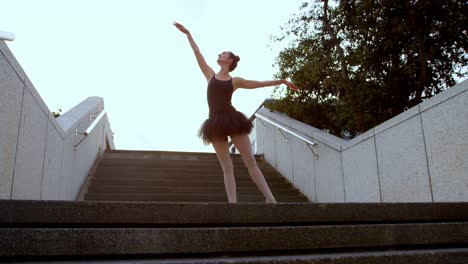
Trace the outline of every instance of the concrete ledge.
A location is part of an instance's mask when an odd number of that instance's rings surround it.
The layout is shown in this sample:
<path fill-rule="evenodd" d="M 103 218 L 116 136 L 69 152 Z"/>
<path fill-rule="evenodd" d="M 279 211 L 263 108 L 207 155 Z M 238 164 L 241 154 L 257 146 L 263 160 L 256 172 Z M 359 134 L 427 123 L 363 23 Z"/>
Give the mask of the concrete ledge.
<path fill-rule="evenodd" d="M 273 257 L 270 252 L 265 252 L 261 255 L 247 256 L 245 254 L 221 253 L 221 256 L 211 254 L 203 255 L 198 254 L 196 257 L 178 256 L 169 257 L 165 256 L 161 258 L 154 257 L 150 258 L 133 258 L 130 260 L 102 260 L 90 261 L 88 256 L 86 261 L 75 260 L 69 261 L 61 259 L 60 263 L 67 264 L 120 264 L 124 263 L 141 264 L 180 264 L 184 263 L 201 264 L 231 264 L 233 263 L 246 264 L 332 264 L 385 264 L 408 263 L 442 264 L 453 263 L 466 263 L 468 259 L 468 248 L 462 248 L 422 249 L 384 249 L 360 252 L 345 250 L 341 250 L 337 252 L 322 252 L 315 250 L 309 253 L 302 250 L 300 254 L 295 252 L 281 253 L 275 251 Z M 36 261 L 31 261 L 23 262 L 17 261 L 14 263 L 35 264 L 44 264 L 44 262 L 36 262 L 40 259 L 35 259 Z"/>
<path fill-rule="evenodd" d="M 6 44 L 0 40 L 0 124 L 0 146 L 2 150 L 0 154 L 0 198 L 19 199 L 72 199 L 76 197 L 70 197 L 80 186 L 87 169 L 98 151 L 114 147 L 112 132 L 106 116 L 103 120 L 83 142 L 80 149 L 75 149 L 75 145 L 83 139 L 83 135 L 74 136 L 75 129 L 84 132 L 93 121 L 90 115 L 95 118 L 102 110 L 104 106 L 103 99 L 99 97 L 90 97 L 85 100 L 58 118 L 54 117 L 34 86 Z"/>
<path fill-rule="evenodd" d="M 459 95 L 461 93 L 468 91 L 468 81 L 466 80 L 465 80 L 446 90 L 429 99 L 425 101 L 420 104 L 420 111 L 423 112 L 440 104 L 454 97 Z"/>
<path fill-rule="evenodd" d="M 24 81 L 26 77 L 26 75 L 24 71 L 16 59 L 4 40 L 0 40 L 0 55 L 2 55 L 7 59 L 9 63 L 13 68 L 20 80 Z"/>
<path fill-rule="evenodd" d="M 260 108 L 257 113 L 267 117 L 292 130 L 300 133 L 310 138 L 338 151 L 341 151 L 341 145 L 345 143 L 346 141 L 331 134 L 299 121 L 291 118 L 285 114 L 275 111 L 271 112 L 268 108 Z M 274 126 L 272 125 L 267 123 L 267 126 Z"/>
<path fill-rule="evenodd" d="M 29 255 L 43 256 L 48 255 L 100 255 L 192 253 L 228 252 L 273 250 L 290 250 L 320 248 L 332 248 L 409 245 L 426 245 L 459 244 L 468 242 L 468 223 L 458 223 L 424 223 L 347 225 L 319 226 L 246 227 L 205 227 L 173 228 L 23 228 L 0 228 L 0 256 Z"/>
<path fill-rule="evenodd" d="M 292 223 L 341 223 L 348 222 L 353 223 L 382 222 L 386 223 L 412 221 L 463 222 L 468 220 L 468 203 L 314 203 L 279 203 L 275 204 L 255 203 L 241 203 L 237 204 L 221 203 L 162 202 L 100 201 L 48 201 L 26 200 L 0 200 L 0 224 L 20 225 L 24 223 L 84 224 L 116 224 L 120 223 L 135 224 L 165 224 L 176 225 L 208 223 L 213 224 L 244 224 L 264 223 L 288 225 Z"/>
<path fill-rule="evenodd" d="M 352 147 L 357 145 L 362 142 L 366 141 L 366 140 L 374 137 L 375 136 L 375 132 L 374 129 L 371 129 L 365 132 L 366 133 L 361 134 L 349 141 L 344 142 L 342 146 L 342 150 L 344 151 Z"/>
<path fill-rule="evenodd" d="M 351 140 L 347 141 L 291 118 L 284 114 L 264 108 L 258 109 L 257 114 L 266 117 L 295 132 L 318 143 L 314 153 L 319 154 L 316 161 L 307 150 L 294 147 L 296 140 L 290 140 L 288 144 L 272 124 L 260 125 L 261 121 L 257 120 L 256 132 L 261 146 L 259 150 L 265 155 L 265 159 L 277 169 L 312 201 L 325 202 L 373 202 L 377 201 L 392 202 L 459 201 L 468 201 L 467 168 L 466 133 L 468 126 L 468 110 L 466 97 L 468 96 L 468 79 L 367 131 Z M 295 177 L 294 168 L 288 166 L 299 157 L 308 157 L 299 159 L 304 163 L 299 170 L 308 172 L 305 176 Z"/>
<path fill-rule="evenodd" d="M 220 257 L 208 255 L 199 255 L 199 257 L 185 257 L 157 258 L 157 256 L 152 258 L 132 259 L 127 261 L 121 260 L 110 260 L 82 261 L 78 260 L 74 261 L 69 261 L 63 260 L 59 263 L 68 264 L 112 264 L 121 263 L 144 264 L 179 264 L 183 263 L 198 264 L 230 264 L 234 263 L 245 264 L 327 264 L 333 263 L 336 264 L 394 264 L 398 263 L 431 264 L 438 264 L 457 263 L 464 264 L 468 262 L 468 249 L 464 248 L 444 248 L 442 249 L 427 249 L 399 250 L 389 249 L 373 250 L 370 252 L 359 252 L 344 250 L 331 253 L 313 252 L 308 254 L 304 252 L 300 254 L 294 253 L 283 253 L 275 252 L 274 256 L 267 252 L 261 256 L 237 256 L 232 253 L 228 255 L 224 254 Z M 34 261 L 22 262 L 19 261 L 14 263 L 35 264 L 44 264 L 44 262 L 38 262 Z"/>

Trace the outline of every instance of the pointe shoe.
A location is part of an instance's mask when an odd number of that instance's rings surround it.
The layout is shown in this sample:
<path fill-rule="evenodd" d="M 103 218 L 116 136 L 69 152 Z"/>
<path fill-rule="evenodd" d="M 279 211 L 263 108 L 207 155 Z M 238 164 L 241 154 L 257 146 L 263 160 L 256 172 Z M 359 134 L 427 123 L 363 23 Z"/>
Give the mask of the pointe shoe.
<path fill-rule="evenodd" d="M 266 199 L 265 203 L 269 203 L 276 204 L 277 202 L 276 201 L 272 202 L 267 200 L 269 199 Z"/>

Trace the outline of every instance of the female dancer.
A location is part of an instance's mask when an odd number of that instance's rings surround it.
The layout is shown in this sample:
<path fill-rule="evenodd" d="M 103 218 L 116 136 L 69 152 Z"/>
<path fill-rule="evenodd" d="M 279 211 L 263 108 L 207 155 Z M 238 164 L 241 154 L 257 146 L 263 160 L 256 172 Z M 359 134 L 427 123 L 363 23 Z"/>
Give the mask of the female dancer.
<path fill-rule="evenodd" d="M 222 168 L 224 175 L 224 181 L 228 197 L 229 203 L 237 203 L 236 190 L 236 186 L 233 171 L 233 166 L 228 147 L 227 136 L 230 136 L 231 140 L 240 153 L 243 161 L 247 168 L 252 179 L 266 198 L 266 203 L 277 203 L 268 186 L 262 173 L 258 167 L 254 156 L 252 152 L 250 140 L 248 136 L 251 131 L 253 126 L 250 120 L 242 113 L 236 110 L 231 104 L 232 93 L 239 88 L 253 89 L 261 87 L 285 84 L 294 91 L 298 90 L 298 87 L 292 83 L 284 79 L 267 81 L 258 81 L 248 80 L 238 77 L 232 78 L 229 73 L 235 69 L 240 58 L 231 52 L 226 51 L 219 54 L 217 62 L 221 68 L 217 73 L 208 65 L 192 37 L 190 32 L 185 27 L 175 21 L 173 25 L 187 36 L 189 42 L 194 52 L 198 64 L 208 83 L 207 93 L 207 97 L 209 108 L 209 118 L 205 120 L 198 131 L 198 135 L 207 146 L 210 142 L 213 146 Z"/>

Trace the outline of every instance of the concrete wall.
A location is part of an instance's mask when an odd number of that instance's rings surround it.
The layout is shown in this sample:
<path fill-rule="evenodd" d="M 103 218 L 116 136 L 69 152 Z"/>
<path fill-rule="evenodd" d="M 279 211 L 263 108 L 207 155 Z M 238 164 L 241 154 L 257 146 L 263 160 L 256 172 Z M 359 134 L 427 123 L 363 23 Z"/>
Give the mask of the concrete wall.
<path fill-rule="evenodd" d="M 108 148 L 114 148 L 112 133 L 106 114 L 90 134 L 75 149 L 75 144 L 83 139 L 84 135 L 75 135 L 75 129 L 85 131 L 103 109 L 104 105 L 103 99 L 98 97 L 90 97 L 69 111 L 58 118 L 54 117 L 21 67 L 7 46 L 4 41 L 0 41 L 0 199 L 68 200 L 75 200 L 85 179 L 99 152 Z M 108 147 L 106 141 L 110 143 Z"/>
<path fill-rule="evenodd" d="M 257 113 L 311 139 L 318 144 L 318 160 L 303 141 L 283 131 L 289 139 L 285 142 L 285 137 L 280 133 L 278 128 L 258 118 L 255 119 L 256 140 L 256 154 L 264 154 L 265 159 L 312 201 L 317 202 L 443 202 L 468 201 L 468 79 L 412 108 L 349 141 L 344 140 L 291 118 L 284 114 L 261 108 Z"/>

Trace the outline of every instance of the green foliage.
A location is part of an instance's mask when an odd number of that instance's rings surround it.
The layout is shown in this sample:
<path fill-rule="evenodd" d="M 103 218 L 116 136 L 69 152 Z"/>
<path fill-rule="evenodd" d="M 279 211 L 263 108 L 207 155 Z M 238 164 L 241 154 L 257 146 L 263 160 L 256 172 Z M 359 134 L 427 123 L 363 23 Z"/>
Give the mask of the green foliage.
<path fill-rule="evenodd" d="M 295 94 L 288 90 L 284 96 L 270 104 L 269 109 L 283 112 L 294 118 L 319 128 L 326 129 L 339 137 L 344 130 L 350 131 L 352 135 L 363 132 L 416 105 L 455 84 L 454 76 L 461 77 L 467 76 L 460 70 L 468 65 L 467 48 L 468 3 L 464 1 L 439 0 L 413 1 L 406 0 L 398 1 L 380 0 L 330 2 L 325 0 L 304 3 L 301 7 L 302 12 L 294 16 L 282 30 L 282 35 L 273 37 L 271 41 L 284 41 L 292 38 L 289 46 L 279 53 L 276 62 L 280 69 L 275 78 L 289 78 L 303 90 Z"/>
<path fill-rule="evenodd" d="M 53 116 L 56 118 L 60 116 L 62 112 L 62 110 L 60 107 L 57 112 L 52 112 Z"/>

